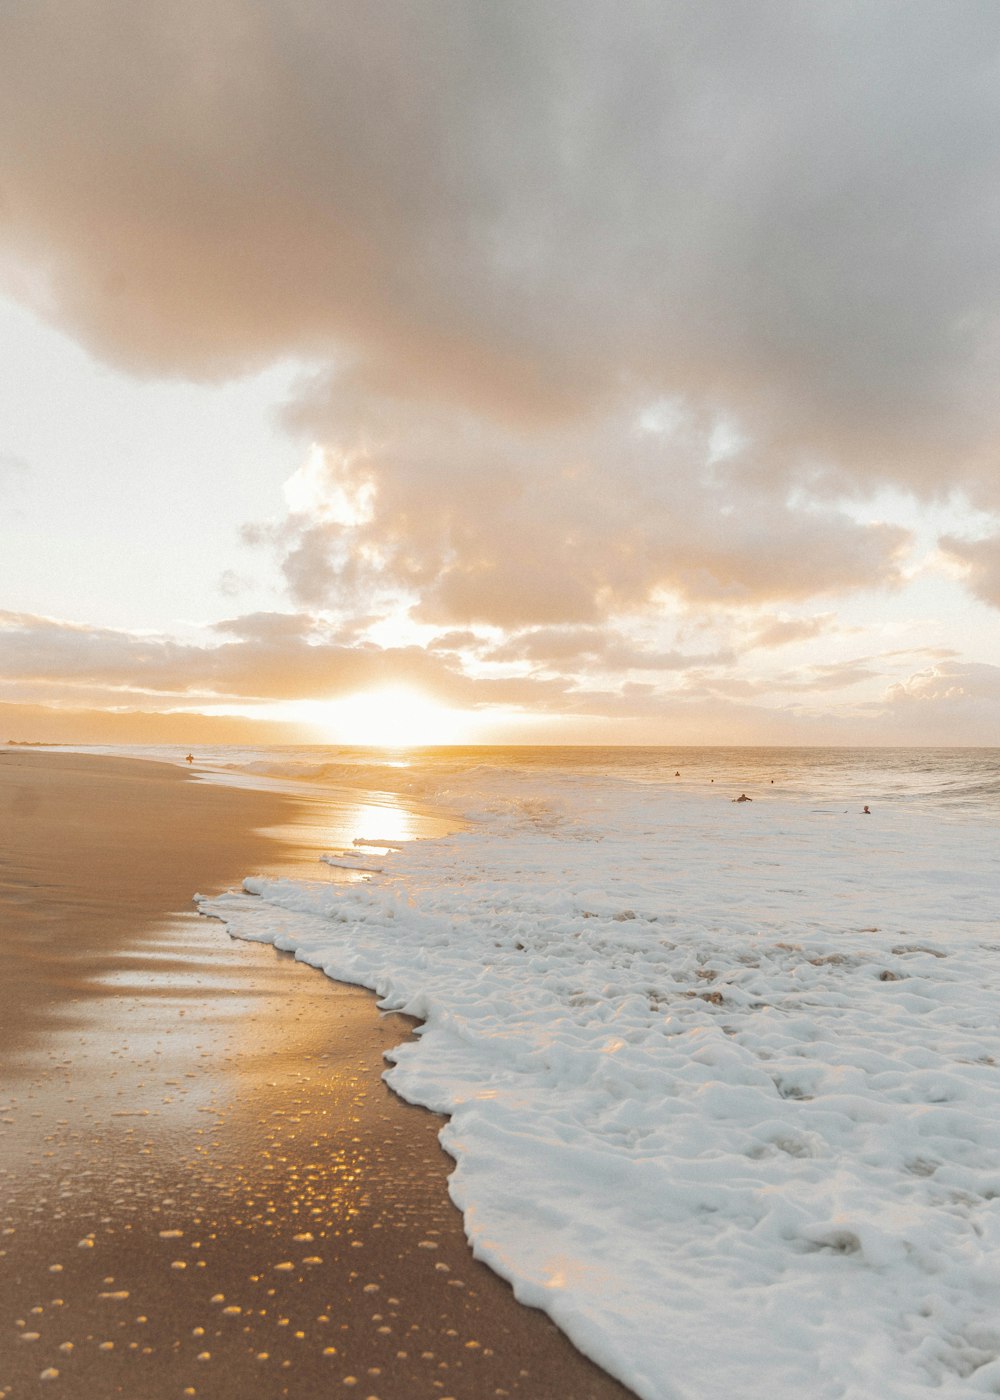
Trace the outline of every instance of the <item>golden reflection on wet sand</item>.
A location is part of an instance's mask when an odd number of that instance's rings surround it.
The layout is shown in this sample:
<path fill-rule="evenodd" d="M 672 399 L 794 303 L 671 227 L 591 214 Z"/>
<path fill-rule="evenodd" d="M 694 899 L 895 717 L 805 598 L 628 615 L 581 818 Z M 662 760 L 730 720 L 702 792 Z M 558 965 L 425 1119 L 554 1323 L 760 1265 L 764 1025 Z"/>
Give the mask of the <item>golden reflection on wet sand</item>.
<path fill-rule="evenodd" d="M 364 801 L 352 796 L 334 801 L 309 795 L 302 801 L 302 809 L 295 821 L 265 828 L 263 834 L 297 852 L 293 862 L 283 861 L 282 873 L 297 873 L 300 878 L 317 879 L 325 869 L 315 863 L 321 855 L 342 852 L 387 851 L 411 840 L 432 839 L 462 825 L 457 819 L 448 819 L 415 805 L 407 806 L 396 794 L 372 793 Z"/>

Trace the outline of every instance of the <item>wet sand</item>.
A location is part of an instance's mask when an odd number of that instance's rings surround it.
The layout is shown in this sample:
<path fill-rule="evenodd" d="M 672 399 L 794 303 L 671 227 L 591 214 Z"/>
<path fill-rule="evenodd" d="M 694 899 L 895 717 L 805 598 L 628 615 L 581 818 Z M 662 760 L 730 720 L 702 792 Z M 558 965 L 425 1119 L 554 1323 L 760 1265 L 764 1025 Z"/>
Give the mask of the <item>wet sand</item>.
<path fill-rule="evenodd" d="M 256 870 L 333 880 L 314 857 L 357 834 L 355 810 L 193 782 L 182 769 L 130 760 L 7 750 L 0 758 L 0 1396 L 172 1398 L 313 1397 L 564 1400 L 624 1400 L 630 1393 L 575 1351 L 542 1313 L 519 1306 L 506 1284 L 472 1258 L 445 1184 L 451 1164 L 436 1140 L 442 1119 L 401 1102 L 381 1083 L 382 1052 L 408 1035 L 412 1021 L 378 1012 L 370 993 L 336 984 L 273 950 L 240 943 L 190 909 L 191 894 L 220 892 Z"/>

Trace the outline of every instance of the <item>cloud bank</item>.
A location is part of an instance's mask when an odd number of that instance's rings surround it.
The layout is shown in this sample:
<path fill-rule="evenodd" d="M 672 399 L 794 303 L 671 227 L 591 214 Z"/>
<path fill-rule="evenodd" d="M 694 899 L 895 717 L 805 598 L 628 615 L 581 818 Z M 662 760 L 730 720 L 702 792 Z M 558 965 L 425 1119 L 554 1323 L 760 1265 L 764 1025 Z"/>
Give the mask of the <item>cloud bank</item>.
<path fill-rule="evenodd" d="M 602 628 L 528 629 L 497 645 L 462 637 L 459 650 L 346 643 L 321 619 L 302 614 L 251 614 L 217 623 L 198 645 L 25 614 L 0 613 L 0 709 L 23 730 L 12 737 L 74 737 L 66 718 L 76 715 L 93 742 L 107 739 L 107 727 L 95 716 L 115 710 L 133 741 L 188 742 L 192 717 L 219 711 L 233 716 L 227 741 L 221 722 L 205 727 L 203 743 L 262 739 L 274 721 L 283 721 L 282 738 L 323 738 L 322 723 L 288 707 L 288 701 L 329 701 L 402 683 L 415 687 L 445 706 L 497 715 L 523 710 L 555 723 L 568 742 L 648 742 L 666 725 L 674 742 L 704 742 L 717 731 L 729 742 L 764 743 L 896 742 L 949 743 L 964 729 L 971 742 L 993 742 L 1000 668 L 918 648 L 832 664 L 816 662 L 755 679 L 742 676 L 735 651 L 702 654 L 662 653 L 613 641 Z M 474 650 L 487 667 L 470 672 L 467 659 Z M 150 718 L 155 713 L 176 716 L 166 727 Z M 841 691 L 856 697 L 839 704 Z"/>
<path fill-rule="evenodd" d="M 39 295 L 101 353 L 139 371 L 221 375 L 292 352 L 336 357 L 339 377 L 366 391 L 458 402 L 509 423 L 580 417 L 630 394 L 675 394 L 738 414 L 770 449 L 767 472 L 785 472 L 803 450 L 838 479 L 876 474 L 931 490 L 941 466 L 992 495 L 982 455 L 996 439 L 999 153 L 994 138 L 1000 106 L 993 62 L 1000 18 L 989 0 L 871 5 L 845 0 L 621 4 L 479 6 L 466 0 L 386 0 L 362 8 L 342 0 L 260 6 L 241 0 L 138 8 L 121 0 L 10 0 L 0 19 L 0 171 L 5 245 L 39 271 Z"/>
<path fill-rule="evenodd" d="M 344 634 L 335 642 L 261 632 L 212 647 L 143 652 L 143 643 L 104 638 L 82 671 L 113 684 L 134 665 L 158 687 L 277 689 L 269 647 L 286 665 L 283 694 L 371 681 L 390 670 L 455 698 L 467 683 L 442 651 L 371 646 L 363 627 L 405 611 L 414 624 L 444 632 L 499 629 L 493 662 L 521 668 L 475 681 L 549 701 L 581 683 L 544 653 L 587 627 L 605 630 L 587 665 L 623 646 L 619 683 L 635 687 L 643 662 L 618 622 L 729 609 L 778 619 L 746 629 L 747 646 L 768 650 L 819 635 L 829 625 L 780 612 L 816 601 L 824 616 L 851 592 L 899 589 L 910 535 L 902 522 L 861 522 L 856 506 L 888 488 L 929 503 L 953 496 L 1000 516 L 1000 207 L 1000 85 L 995 81 L 1000 12 L 992 1 L 757 0 L 578 0 L 573 4 L 312 0 L 262 5 L 240 0 L 138 7 L 123 0 L 9 0 L 0 14 L 0 272 L 7 285 L 110 362 L 138 375 L 226 378 L 291 355 L 312 366 L 285 412 L 287 429 L 321 445 L 284 519 L 255 522 L 246 537 L 273 550 L 293 605 Z M 995 540 L 945 542 L 980 599 L 999 605 Z M 33 637 L 43 666 L 56 639 Z"/>

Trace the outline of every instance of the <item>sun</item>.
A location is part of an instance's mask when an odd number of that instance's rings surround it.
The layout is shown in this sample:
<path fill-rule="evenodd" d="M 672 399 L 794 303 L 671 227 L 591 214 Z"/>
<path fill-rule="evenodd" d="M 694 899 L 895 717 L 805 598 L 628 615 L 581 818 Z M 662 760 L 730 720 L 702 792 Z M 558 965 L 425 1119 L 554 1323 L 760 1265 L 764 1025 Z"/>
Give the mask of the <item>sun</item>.
<path fill-rule="evenodd" d="M 381 686 L 331 699 L 295 699 L 245 706 L 223 705 L 205 707 L 200 713 L 272 721 L 295 726 L 308 742 L 396 750 L 432 746 L 463 746 L 498 742 L 497 733 L 505 735 L 528 717 L 497 706 L 465 709 L 447 706 L 407 683 L 387 683 Z"/>
<path fill-rule="evenodd" d="M 309 722 L 322 729 L 325 740 L 364 747 L 405 748 L 429 745 L 447 745 L 469 742 L 471 715 L 443 705 L 410 686 L 399 684 L 369 690 L 338 699 L 309 704 Z"/>

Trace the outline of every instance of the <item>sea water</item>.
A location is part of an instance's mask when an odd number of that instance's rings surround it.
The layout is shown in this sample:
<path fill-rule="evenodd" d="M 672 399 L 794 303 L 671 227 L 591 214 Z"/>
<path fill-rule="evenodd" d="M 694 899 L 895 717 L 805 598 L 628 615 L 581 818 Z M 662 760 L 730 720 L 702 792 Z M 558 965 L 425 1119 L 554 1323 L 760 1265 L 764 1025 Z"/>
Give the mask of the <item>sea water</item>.
<path fill-rule="evenodd" d="M 997 750 L 441 750 L 407 754 L 321 749 L 199 753 L 217 777 L 379 793 L 385 801 L 436 801 L 466 824 L 443 839 L 371 847 L 384 832 L 360 830 L 328 858 L 358 874 L 348 885 L 248 877 L 243 891 L 203 903 L 241 938 L 274 943 L 336 978 L 363 984 L 424 1022 L 418 1039 L 397 1049 L 387 1079 L 402 1096 L 450 1115 L 441 1140 L 457 1162 L 449 1185 L 475 1252 L 511 1281 L 521 1300 L 547 1310 L 581 1348 L 648 1400 L 955 1397 L 1000 1392 L 1000 755 Z"/>
<path fill-rule="evenodd" d="M 328 745 L 300 746 L 200 746 L 195 756 L 199 773 L 266 786 L 305 783 L 314 791 L 322 785 L 370 788 L 383 786 L 402 793 L 422 791 L 438 796 L 453 776 L 467 783 L 470 772 L 488 780 L 489 774 L 549 775 L 563 782 L 575 777 L 609 776 L 635 783 L 665 783 L 691 790 L 718 783 L 728 789 L 767 790 L 766 796 L 817 802 L 855 801 L 888 803 L 974 817 L 1000 819 L 1000 747 L 995 748 L 695 747 L 488 747 L 438 747 L 394 750 Z M 90 752 L 137 756 L 182 763 L 187 749 L 175 746 L 90 747 Z"/>

